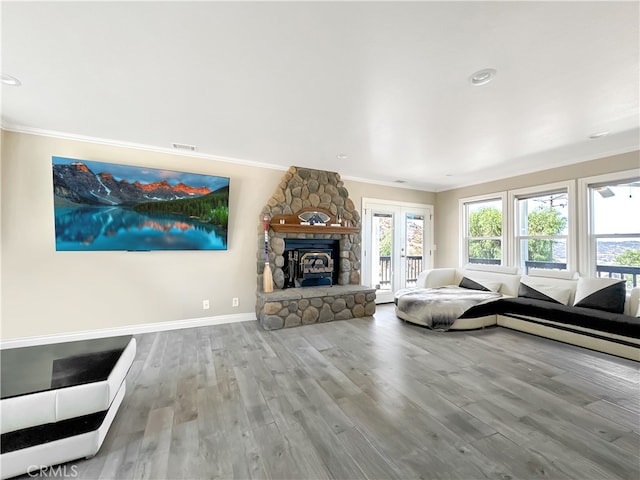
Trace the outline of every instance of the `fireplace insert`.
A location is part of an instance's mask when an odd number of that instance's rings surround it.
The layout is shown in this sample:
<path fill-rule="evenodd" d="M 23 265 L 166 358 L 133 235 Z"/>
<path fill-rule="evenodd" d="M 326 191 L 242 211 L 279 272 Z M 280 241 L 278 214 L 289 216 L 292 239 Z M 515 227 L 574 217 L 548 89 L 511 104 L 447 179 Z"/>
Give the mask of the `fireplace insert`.
<path fill-rule="evenodd" d="M 334 240 L 314 239 L 285 239 L 284 265 L 285 281 L 284 288 L 315 286 L 330 286 L 337 283 L 337 269 L 334 265 L 334 259 L 339 258 L 339 242 Z"/>

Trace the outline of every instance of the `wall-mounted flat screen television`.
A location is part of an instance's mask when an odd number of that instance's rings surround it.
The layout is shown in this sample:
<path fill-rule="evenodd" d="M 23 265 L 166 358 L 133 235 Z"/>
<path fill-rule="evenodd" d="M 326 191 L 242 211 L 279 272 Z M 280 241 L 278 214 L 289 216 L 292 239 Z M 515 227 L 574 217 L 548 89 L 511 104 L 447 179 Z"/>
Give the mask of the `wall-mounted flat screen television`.
<path fill-rule="evenodd" d="M 130 251 L 168 250 L 227 250 L 229 208 L 229 178 L 224 177 L 57 157 L 52 158 L 56 251 L 69 251 L 123 250 Z"/>

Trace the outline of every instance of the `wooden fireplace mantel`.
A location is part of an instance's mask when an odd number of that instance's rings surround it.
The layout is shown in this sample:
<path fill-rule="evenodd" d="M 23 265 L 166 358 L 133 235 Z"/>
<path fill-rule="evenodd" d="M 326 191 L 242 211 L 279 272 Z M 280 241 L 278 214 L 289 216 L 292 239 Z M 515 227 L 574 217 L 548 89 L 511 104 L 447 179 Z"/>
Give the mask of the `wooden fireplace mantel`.
<path fill-rule="evenodd" d="M 359 227 L 348 227 L 343 225 L 337 226 L 331 225 L 338 223 L 336 218 L 332 216 L 326 225 L 301 225 L 300 220 L 296 214 L 291 215 L 276 215 L 271 219 L 270 226 L 275 232 L 288 233 L 303 233 L 326 234 L 353 234 L 361 232 Z M 321 209 L 313 209 L 315 210 L 322 211 Z M 285 221 L 282 224 L 281 220 Z"/>

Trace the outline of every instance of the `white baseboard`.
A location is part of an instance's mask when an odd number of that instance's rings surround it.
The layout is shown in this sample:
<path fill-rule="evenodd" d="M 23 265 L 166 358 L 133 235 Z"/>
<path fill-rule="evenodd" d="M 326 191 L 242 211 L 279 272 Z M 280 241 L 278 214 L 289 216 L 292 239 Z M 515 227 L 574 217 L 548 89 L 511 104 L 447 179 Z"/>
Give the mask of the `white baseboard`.
<path fill-rule="evenodd" d="M 116 327 L 104 329 L 73 332 L 40 336 L 25 337 L 21 337 L 13 339 L 0 340 L 0 349 L 14 348 L 65 342 L 91 339 L 133 334 L 138 334 L 171 330 L 242 322 L 249 321 L 256 321 L 255 313 L 244 313 L 240 314 L 223 315 L 191 319 Z"/>

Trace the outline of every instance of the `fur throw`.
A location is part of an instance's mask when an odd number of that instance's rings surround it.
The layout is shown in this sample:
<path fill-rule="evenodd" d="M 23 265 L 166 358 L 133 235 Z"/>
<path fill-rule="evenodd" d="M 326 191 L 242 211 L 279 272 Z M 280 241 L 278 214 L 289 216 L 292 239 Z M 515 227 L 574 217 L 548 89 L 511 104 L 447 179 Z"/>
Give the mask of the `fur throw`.
<path fill-rule="evenodd" d="M 455 320 L 473 306 L 502 298 L 501 294 L 492 292 L 466 289 L 454 286 L 446 286 L 435 288 L 410 288 L 399 290 L 396 294 L 396 305 L 399 310 L 417 319 L 434 330 L 443 331 L 448 330 Z"/>

